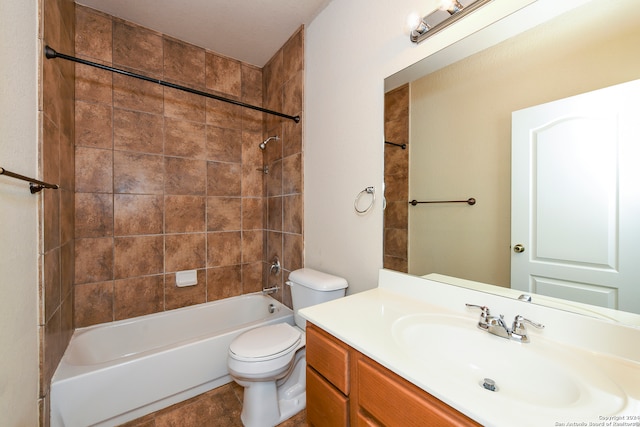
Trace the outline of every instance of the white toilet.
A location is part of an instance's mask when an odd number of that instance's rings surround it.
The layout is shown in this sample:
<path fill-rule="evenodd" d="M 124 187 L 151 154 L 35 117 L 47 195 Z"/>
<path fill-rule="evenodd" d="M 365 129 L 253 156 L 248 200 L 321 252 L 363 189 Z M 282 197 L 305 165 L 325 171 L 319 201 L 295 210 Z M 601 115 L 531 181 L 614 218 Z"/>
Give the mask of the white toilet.
<path fill-rule="evenodd" d="M 241 418 L 245 427 L 271 427 L 289 418 L 305 408 L 306 398 L 305 320 L 297 314 L 298 309 L 343 297 L 348 286 L 345 279 L 307 268 L 291 272 L 287 283 L 291 288 L 292 301 L 296 326 L 285 323 L 270 325 L 256 328 L 239 335 L 230 345 L 228 353 L 228 370 L 233 379 L 244 388 L 243 408 Z"/>

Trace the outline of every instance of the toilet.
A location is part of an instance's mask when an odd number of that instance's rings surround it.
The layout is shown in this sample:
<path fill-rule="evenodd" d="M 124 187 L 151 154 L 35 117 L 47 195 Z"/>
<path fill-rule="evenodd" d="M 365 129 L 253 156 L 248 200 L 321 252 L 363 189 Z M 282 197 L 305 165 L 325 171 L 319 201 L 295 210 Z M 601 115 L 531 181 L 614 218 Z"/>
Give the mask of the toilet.
<path fill-rule="evenodd" d="M 229 372 L 234 381 L 244 388 L 243 406 L 241 419 L 245 427 L 271 427 L 293 416 L 306 407 L 306 384 L 305 331 L 306 321 L 298 313 L 299 309 L 343 297 L 348 286 L 345 279 L 308 268 L 303 268 L 290 273 L 287 284 L 291 289 L 295 326 L 285 323 L 263 326 L 248 331 L 235 338 L 229 346 L 227 364 Z"/>

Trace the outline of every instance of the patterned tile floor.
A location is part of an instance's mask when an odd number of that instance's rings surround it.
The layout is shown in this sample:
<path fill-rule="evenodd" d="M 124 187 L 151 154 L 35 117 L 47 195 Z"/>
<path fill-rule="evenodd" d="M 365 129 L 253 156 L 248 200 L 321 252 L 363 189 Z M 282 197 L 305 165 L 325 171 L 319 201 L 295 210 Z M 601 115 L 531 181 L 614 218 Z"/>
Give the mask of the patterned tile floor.
<path fill-rule="evenodd" d="M 151 414 L 142 417 L 124 424 L 120 427 L 242 427 L 240 416 L 242 408 L 242 397 L 243 389 L 235 383 L 230 383 L 188 400 Z M 277 427 L 307 427 L 305 410 L 283 423 Z"/>

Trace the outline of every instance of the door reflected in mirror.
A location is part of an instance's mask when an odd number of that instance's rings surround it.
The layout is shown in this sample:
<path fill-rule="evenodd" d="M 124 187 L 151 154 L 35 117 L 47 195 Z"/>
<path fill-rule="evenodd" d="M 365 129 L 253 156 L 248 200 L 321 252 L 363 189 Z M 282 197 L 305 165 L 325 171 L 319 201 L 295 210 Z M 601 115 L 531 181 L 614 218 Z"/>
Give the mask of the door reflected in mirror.
<path fill-rule="evenodd" d="M 640 2 L 632 0 L 596 0 L 403 86 L 393 88 L 385 95 L 385 141 L 407 144 L 407 150 L 385 143 L 385 180 L 387 205 L 384 224 L 384 267 L 421 276 L 434 273 L 510 288 L 511 282 L 511 260 L 515 253 L 512 247 L 520 242 L 511 241 L 511 176 L 520 172 L 511 168 L 511 116 L 514 111 L 588 92 L 640 78 L 640 56 L 636 54 L 640 39 Z M 461 203 L 410 205 L 409 200 L 467 200 L 470 196 L 478 200 L 474 206 Z M 628 304 L 615 301 L 613 305 L 631 311 Z M 640 235 L 640 223 L 628 229 Z M 594 281 L 599 274 L 594 270 Z M 635 281 L 640 285 L 640 276 Z"/>

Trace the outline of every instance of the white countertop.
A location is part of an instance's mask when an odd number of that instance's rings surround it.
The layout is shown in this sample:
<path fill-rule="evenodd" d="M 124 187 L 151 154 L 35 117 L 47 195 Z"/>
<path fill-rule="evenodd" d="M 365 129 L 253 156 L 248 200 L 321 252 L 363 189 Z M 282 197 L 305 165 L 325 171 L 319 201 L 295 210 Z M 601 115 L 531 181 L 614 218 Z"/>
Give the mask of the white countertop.
<path fill-rule="evenodd" d="M 551 308 L 538 306 L 470 289 L 462 288 L 386 270 L 381 270 L 378 288 L 300 310 L 302 316 L 364 354 L 461 412 L 485 426 L 510 427 L 514 425 L 538 427 L 543 426 L 556 426 L 571 422 L 595 423 L 613 421 L 610 416 L 640 417 L 640 330 Z M 445 378 L 438 369 L 408 354 L 392 331 L 398 320 L 417 314 L 441 314 L 469 319 L 469 327 L 482 334 L 488 334 L 474 327 L 478 320 L 478 312 L 465 308 L 465 302 L 489 306 L 494 314 L 501 313 L 509 320 L 517 313 L 547 326 L 542 332 L 532 330 L 530 344 L 511 343 L 515 345 L 535 345 L 561 348 L 563 352 L 586 366 L 597 367 L 601 374 L 612 378 L 623 398 L 613 399 L 615 411 L 591 406 L 589 415 L 576 415 L 576 408 L 530 406 L 526 401 L 512 402 L 505 394 L 488 392 L 479 386 L 468 387 L 453 378 Z M 518 360 L 504 360 L 505 369 L 528 369 L 519 365 Z M 490 351 L 490 349 L 469 348 L 469 353 Z M 628 418 L 626 422 L 634 422 L 640 427 L 640 418 Z M 509 340 L 492 336 L 502 345 Z"/>

